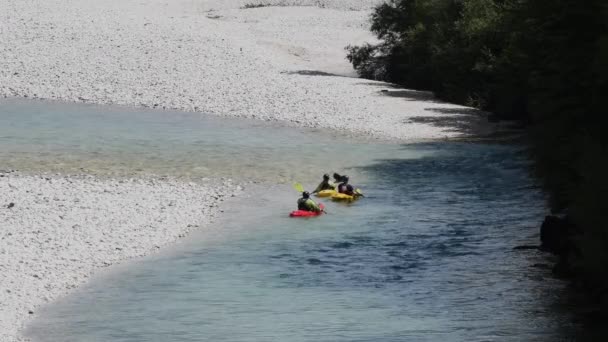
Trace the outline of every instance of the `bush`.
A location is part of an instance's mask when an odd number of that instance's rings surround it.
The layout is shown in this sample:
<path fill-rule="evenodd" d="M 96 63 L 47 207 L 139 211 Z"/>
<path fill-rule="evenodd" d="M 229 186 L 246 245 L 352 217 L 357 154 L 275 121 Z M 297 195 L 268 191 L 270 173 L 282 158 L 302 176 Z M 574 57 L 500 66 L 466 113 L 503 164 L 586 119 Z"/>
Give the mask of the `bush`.
<path fill-rule="evenodd" d="M 606 218 L 608 211 L 608 140 L 604 98 L 608 92 L 608 5 L 602 0 L 577 1 L 573 0 L 546 1 L 536 0 L 391 0 L 375 8 L 370 29 L 382 40 L 378 45 L 349 46 L 347 57 L 362 77 L 381 79 L 409 87 L 434 91 L 440 98 L 493 111 L 501 118 L 520 120 L 529 126 L 530 152 L 534 162 L 534 171 L 550 196 L 550 208 L 557 213 L 568 213 L 585 234 L 579 242 L 587 278 L 608 289 L 608 224 Z"/>

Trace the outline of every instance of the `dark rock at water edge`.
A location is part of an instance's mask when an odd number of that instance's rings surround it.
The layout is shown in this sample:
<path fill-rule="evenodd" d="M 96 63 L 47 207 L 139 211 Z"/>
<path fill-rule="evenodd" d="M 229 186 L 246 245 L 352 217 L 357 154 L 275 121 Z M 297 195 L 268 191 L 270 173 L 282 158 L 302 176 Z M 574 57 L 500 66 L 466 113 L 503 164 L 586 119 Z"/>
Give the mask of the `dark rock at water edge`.
<path fill-rule="evenodd" d="M 581 259 L 582 253 L 576 243 L 577 238 L 581 236 L 582 232 L 577 227 L 568 216 L 560 216 L 550 215 L 545 217 L 540 229 L 541 250 L 546 251 L 558 256 L 558 260 L 552 270 L 554 275 L 560 278 L 573 278 L 582 274 Z"/>
<path fill-rule="evenodd" d="M 550 215 L 545 217 L 540 229 L 541 249 L 559 255 L 570 252 L 568 251 L 574 247 L 572 245 L 572 238 L 579 233 L 575 225 L 569 220 L 567 216 L 562 217 Z"/>

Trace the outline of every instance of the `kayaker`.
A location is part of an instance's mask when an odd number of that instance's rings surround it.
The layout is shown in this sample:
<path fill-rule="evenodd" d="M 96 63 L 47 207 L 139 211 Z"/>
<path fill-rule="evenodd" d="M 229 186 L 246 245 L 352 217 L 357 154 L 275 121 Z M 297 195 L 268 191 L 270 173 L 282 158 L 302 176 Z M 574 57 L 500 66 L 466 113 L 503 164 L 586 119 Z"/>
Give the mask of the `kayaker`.
<path fill-rule="evenodd" d="M 332 183 L 329 181 L 330 177 L 328 174 L 324 174 L 323 176 L 323 180 L 313 192 L 312 191 L 313 194 L 323 190 L 334 190 L 336 186 Z"/>
<path fill-rule="evenodd" d="M 343 179 L 343 176 L 339 175 L 341 174 L 335 173 L 333 175 L 335 185 L 336 184 L 341 183 Z"/>
<path fill-rule="evenodd" d="M 310 200 L 310 195 L 308 191 L 304 191 L 302 194 L 302 198 L 298 199 L 297 203 L 298 205 L 298 210 L 310 211 L 317 212 L 321 212 L 321 208 L 311 199 Z"/>
<path fill-rule="evenodd" d="M 356 194 L 354 189 L 352 185 L 348 184 L 346 187 L 346 189 L 343 193 L 351 196 L 355 196 Z"/>
<path fill-rule="evenodd" d="M 345 175 L 340 178 L 342 178 L 342 182 L 338 185 L 338 192 L 341 193 L 347 193 L 349 186 L 350 188 L 352 193 L 353 190 L 352 189 L 353 187 L 348 184 L 349 180 L 348 176 Z"/>

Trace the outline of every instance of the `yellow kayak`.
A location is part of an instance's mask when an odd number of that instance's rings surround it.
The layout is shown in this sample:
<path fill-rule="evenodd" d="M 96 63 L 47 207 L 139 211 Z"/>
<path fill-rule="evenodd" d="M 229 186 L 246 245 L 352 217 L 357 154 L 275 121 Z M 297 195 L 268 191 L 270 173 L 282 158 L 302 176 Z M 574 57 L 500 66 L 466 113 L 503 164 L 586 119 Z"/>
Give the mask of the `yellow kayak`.
<path fill-rule="evenodd" d="M 329 190 L 323 190 L 319 191 L 316 195 L 318 197 L 331 197 L 334 195 L 338 194 L 339 193 L 335 190 L 327 189 Z"/>
<path fill-rule="evenodd" d="M 363 195 L 361 191 L 358 189 L 355 190 L 355 195 L 353 196 L 347 194 L 339 193 L 335 193 L 335 194 L 331 196 L 331 199 L 335 201 L 341 201 L 350 202 L 358 199 Z"/>

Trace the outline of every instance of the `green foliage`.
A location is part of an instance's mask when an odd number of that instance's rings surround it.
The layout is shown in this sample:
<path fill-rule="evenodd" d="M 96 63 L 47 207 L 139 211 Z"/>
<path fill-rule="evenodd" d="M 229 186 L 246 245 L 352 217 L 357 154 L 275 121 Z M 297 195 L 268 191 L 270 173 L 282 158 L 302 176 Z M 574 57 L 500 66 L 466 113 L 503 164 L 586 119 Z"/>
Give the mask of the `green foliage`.
<path fill-rule="evenodd" d="M 384 67 L 383 56 L 378 56 L 379 48 L 368 44 L 361 46 L 347 46 L 346 49 L 348 51 L 347 58 L 353 65 L 361 77 L 377 80 L 381 80 L 386 79 L 386 71 Z"/>
<path fill-rule="evenodd" d="M 608 287 L 608 189 L 608 143 L 606 110 L 604 100 L 608 94 L 608 2 L 601 0 L 553 0 L 391 0 L 375 8 L 370 29 L 383 41 L 376 46 L 348 47 L 348 58 L 362 77 L 379 78 L 410 87 L 431 90 L 444 99 L 493 111 L 500 117 L 520 120 L 528 124 L 535 172 L 550 196 L 550 204 L 553 212 L 568 213 L 585 234 L 578 244 L 584 255 L 584 266 L 595 283 Z"/>

